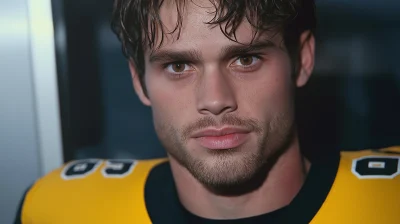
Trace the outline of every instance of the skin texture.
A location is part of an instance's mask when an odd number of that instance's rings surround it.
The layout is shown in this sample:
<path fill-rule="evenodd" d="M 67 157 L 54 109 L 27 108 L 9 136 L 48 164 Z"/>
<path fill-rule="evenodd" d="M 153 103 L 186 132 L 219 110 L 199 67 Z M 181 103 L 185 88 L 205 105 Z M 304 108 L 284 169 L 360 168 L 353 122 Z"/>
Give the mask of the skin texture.
<path fill-rule="evenodd" d="M 292 75 L 291 62 L 280 34 L 264 33 L 255 38 L 252 49 L 248 47 L 253 37 L 253 32 L 248 22 L 244 20 L 236 32 L 238 44 L 225 37 L 218 27 L 204 24 L 212 19 L 212 6 L 206 1 L 195 1 L 186 5 L 183 26 L 179 39 L 176 33 L 164 35 L 164 42 L 160 48 L 147 50 L 145 54 L 145 83 L 148 94 L 144 93 L 134 66 L 130 63 L 134 87 L 141 101 L 152 108 L 155 131 L 168 153 L 180 200 L 186 209 L 199 216 L 215 219 L 228 219 L 248 217 L 272 211 L 289 204 L 302 186 L 310 165 L 300 153 L 294 118 L 294 89 L 306 84 L 312 72 L 314 64 L 314 38 L 306 32 L 301 36 L 302 45 L 299 74 Z M 201 140 L 195 137 L 196 133 L 205 129 L 220 130 L 226 128 L 243 131 L 242 140 L 237 147 L 222 149 L 210 149 L 201 144 Z M 166 29 L 172 31 L 176 23 L 174 5 L 167 3 L 161 7 L 161 17 Z"/>

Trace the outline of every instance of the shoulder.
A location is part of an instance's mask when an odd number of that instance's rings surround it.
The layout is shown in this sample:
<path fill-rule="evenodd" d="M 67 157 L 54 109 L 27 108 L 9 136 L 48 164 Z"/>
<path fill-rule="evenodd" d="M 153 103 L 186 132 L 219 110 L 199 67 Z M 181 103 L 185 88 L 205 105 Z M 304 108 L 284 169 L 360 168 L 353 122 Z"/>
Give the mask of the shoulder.
<path fill-rule="evenodd" d="M 143 205 L 144 201 L 138 200 L 136 204 L 132 204 L 132 198 L 142 199 L 143 195 L 143 191 L 148 175 L 152 169 L 161 163 L 167 159 L 140 160 L 113 160 L 91 159 L 84 159 L 70 162 L 51 172 L 39 180 L 30 188 L 25 197 L 23 202 L 21 220 L 43 220 L 43 216 L 47 218 L 52 215 L 56 217 L 65 217 L 68 213 L 73 212 L 75 217 L 92 216 L 89 214 L 93 213 L 92 218 L 97 216 L 103 209 L 106 214 L 109 206 L 104 206 L 104 200 L 111 204 L 114 202 L 123 207 L 130 208 Z"/>
<path fill-rule="evenodd" d="M 314 218 L 313 223 L 389 223 L 399 223 L 398 211 L 400 210 L 400 193 L 399 189 L 400 183 L 400 147 L 390 147 L 376 150 L 372 149 L 357 151 L 349 151 L 341 152 L 341 156 L 338 170 L 334 181 L 330 191 L 326 198 L 324 203 Z"/>
<path fill-rule="evenodd" d="M 372 149 L 357 151 L 349 151 L 341 152 L 341 161 L 339 169 L 339 174 L 344 173 L 349 173 L 351 170 L 351 174 L 355 175 L 358 180 L 366 179 L 364 180 L 379 180 L 388 179 L 398 182 L 400 181 L 400 177 L 398 177 L 400 174 L 400 147 L 396 146 L 397 147 L 391 147 L 380 149 Z"/>
<path fill-rule="evenodd" d="M 86 159 L 84 160 L 80 160 L 72 161 L 53 171 L 37 181 L 33 186 L 28 193 L 36 192 L 50 188 L 54 190 L 70 190 L 76 187 L 80 189 L 84 187 L 96 186 L 96 190 L 101 190 L 100 184 L 112 184 L 117 183 L 114 187 L 122 186 L 119 184 L 126 182 L 133 183 L 132 180 L 136 183 L 141 183 L 140 181 L 146 179 L 150 171 L 157 165 L 167 160 L 164 159 L 142 160 L 114 160 L 92 159 Z"/>

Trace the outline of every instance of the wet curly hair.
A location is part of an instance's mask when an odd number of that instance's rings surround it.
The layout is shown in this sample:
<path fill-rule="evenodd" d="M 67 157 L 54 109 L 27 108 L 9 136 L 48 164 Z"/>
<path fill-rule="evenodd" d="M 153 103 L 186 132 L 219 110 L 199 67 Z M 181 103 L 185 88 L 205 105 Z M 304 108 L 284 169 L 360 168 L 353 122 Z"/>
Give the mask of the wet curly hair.
<path fill-rule="evenodd" d="M 214 17 L 206 24 L 218 25 L 225 36 L 231 40 L 237 42 L 235 33 L 241 22 L 245 19 L 250 23 L 254 30 L 254 38 L 257 33 L 268 31 L 276 31 L 282 34 L 284 43 L 292 60 L 293 70 L 296 74 L 299 57 L 300 41 L 300 36 L 305 30 L 310 30 L 313 35 L 316 27 L 315 5 L 314 0 L 209 0 L 215 8 Z M 115 0 L 111 25 L 112 30 L 118 37 L 122 44 L 122 49 L 125 56 L 133 62 L 144 90 L 146 91 L 143 79 L 145 71 L 144 62 L 144 50 L 158 48 L 163 42 L 163 38 L 166 33 L 159 14 L 161 6 L 164 4 L 165 0 Z M 182 28 L 183 16 L 187 1 L 194 1 L 192 0 L 166 0 L 169 1 L 174 1 L 177 12 L 177 22 L 175 28 L 172 32 L 178 32 L 178 39 Z M 156 40 L 159 35 L 161 40 Z"/>

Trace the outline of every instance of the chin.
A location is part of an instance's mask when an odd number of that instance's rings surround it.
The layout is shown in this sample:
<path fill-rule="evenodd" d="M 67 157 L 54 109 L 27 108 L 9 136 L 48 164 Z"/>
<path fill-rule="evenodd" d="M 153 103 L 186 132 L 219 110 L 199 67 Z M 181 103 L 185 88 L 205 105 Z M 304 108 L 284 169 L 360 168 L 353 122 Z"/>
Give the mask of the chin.
<path fill-rule="evenodd" d="M 242 188 L 242 186 L 247 185 L 254 180 L 259 173 L 266 173 L 260 171 L 265 169 L 266 160 L 264 155 L 260 153 L 244 151 L 243 149 L 239 148 L 234 149 L 218 150 L 206 150 L 206 154 L 201 156 L 189 156 L 194 159 L 184 165 L 196 179 L 207 188 L 219 194 L 225 194 L 235 189 Z"/>

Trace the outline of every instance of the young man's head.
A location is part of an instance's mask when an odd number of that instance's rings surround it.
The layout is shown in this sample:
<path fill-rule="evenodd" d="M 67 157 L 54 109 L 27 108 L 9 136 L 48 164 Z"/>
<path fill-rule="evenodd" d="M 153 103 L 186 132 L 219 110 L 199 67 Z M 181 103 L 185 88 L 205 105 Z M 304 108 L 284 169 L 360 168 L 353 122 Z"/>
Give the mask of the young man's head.
<path fill-rule="evenodd" d="M 129 60 L 135 90 L 143 103 L 152 107 L 155 128 L 159 138 L 173 161 L 188 169 L 191 174 L 204 185 L 211 188 L 226 187 L 242 184 L 252 179 L 269 161 L 273 156 L 295 143 L 294 100 L 294 88 L 305 85 L 313 69 L 314 59 L 314 41 L 313 32 L 316 22 L 313 0 L 190 0 L 116 0 L 113 22 L 113 28 L 122 42 L 124 51 Z"/>

